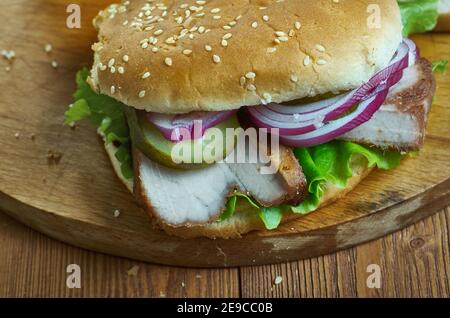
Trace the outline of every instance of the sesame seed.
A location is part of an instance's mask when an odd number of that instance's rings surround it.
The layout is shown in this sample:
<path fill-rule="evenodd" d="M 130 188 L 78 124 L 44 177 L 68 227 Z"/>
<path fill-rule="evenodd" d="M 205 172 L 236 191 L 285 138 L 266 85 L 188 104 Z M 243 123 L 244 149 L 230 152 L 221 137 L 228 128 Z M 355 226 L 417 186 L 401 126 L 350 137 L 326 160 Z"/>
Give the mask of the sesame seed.
<path fill-rule="evenodd" d="M 116 71 L 116 69 L 113 65 L 110 69 L 110 71 L 113 75 Z"/>
<path fill-rule="evenodd" d="M 129 56 L 128 55 L 124 55 L 122 58 L 122 59 L 124 62 L 128 62 L 129 60 Z"/>
<path fill-rule="evenodd" d="M 172 66 L 173 62 L 171 58 L 170 57 L 166 57 L 165 60 L 165 64 L 168 66 Z"/>
<path fill-rule="evenodd" d="M 304 66 L 308 66 L 310 63 L 310 57 L 308 56 L 306 56 L 303 61 Z"/>
<path fill-rule="evenodd" d="M 222 38 L 222 39 L 227 40 L 231 38 L 232 37 L 232 33 L 229 33 L 225 34 Z"/>
<path fill-rule="evenodd" d="M 186 49 L 184 51 L 183 49 L 183 54 L 186 55 L 190 55 L 192 52 L 192 50 Z"/>
<path fill-rule="evenodd" d="M 51 63 L 51 65 L 54 69 L 58 68 L 59 65 L 57 61 L 55 60 L 54 59 Z"/>
<path fill-rule="evenodd" d="M 146 72 L 142 75 L 142 79 L 146 79 L 146 78 L 150 77 L 151 73 L 150 72 Z"/>
<path fill-rule="evenodd" d="M 219 8 L 215 8 L 210 11 L 212 13 L 218 13 L 222 10 Z"/>
<path fill-rule="evenodd" d="M 244 76 L 248 79 L 254 79 L 256 76 L 257 75 L 253 72 L 249 72 Z"/>
<path fill-rule="evenodd" d="M 175 42 L 175 41 L 174 37 L 170 37 L 166 39 L 165 42 L 165 43 L 170 44 L 174 44 Z"/>
<path fill-rule="evenodd" d="M 265 15 L 264 14 L 263 19 L 266 23 L 267 22 L 270 20 L 269 16 Z"/>
<path fill-rule="evenodd" d="M 154 35 L 160 35 L 164 32 L 163 31 L 162 29 L 158 29 L 158 30 L 154 32 Z"/>
<path fill-rule="evenodd" d="M 147 91 L 143 90 L 139 92 L 139 98 L 143 98 L 145 96 L 146 92 Z"/>
<path fill-rule="evenodd" d="M 266 49 L 267 53 L 272 53 L 276 52 L 277 48 L 275 47 L 271 47 Z"/>
<path fill-rule="evenodd" d="M 125 70 L 124 71 L 124 67 L 120 66 L 122 67 L 118 67 L 118 69 L 117 69 L 120 74 L 124 74 Z"/>
<path fill-rule="evenodd" d="M 115 94 L 115 86 L 111 86 L 110 90 L 111 94 Z"/>
<path fill-rule="evenodd" d="M 319 44 L 318 43 L 315 47 L 317 51 L 321 52 L 325 52 L 325 47 Z"/>
<path fill-rule="evenodd" d="M 253 84 L 249 84 L 247 87 L 248 90 L 251 91 L 256 91 L 256 86 Z"/>
<path fill-rule="evenodd" d="M 256 21 L 251 24 L 252 28 L 257 28 L 258 27 L 258 23 Z"/>
<path fill-rule="evenodd" d="M 292 74 L 290 77 L 290 80 L 295 83 L 298 82 L 298 76 L 296 74 Z"/>
<path fill-rule="evenodd" d="M 327 61 L 323 59 L 319 59 L 318 61 L 317 59 L 317 65 L 323 65 L 327 64 Z"/>
<path fill-rule="evenodd" d="M 221 44 L 223 47 L 227 47 L 228 45 L 228 41 L 226 40 L 222 40 Z"/>
<path fill-rule="evenodd" d="M 216 62 L 216 64 L 221 62 L 221 60 L 220 56 L 216 55 L 213 55 L 213 60 L 215 64 Z"/>
<path fill-rule="evenodd" d="M 298 21 L 296 21 L 294 25 L 297 30 L 299 30 L 301 27 L 301 23 Z"/>
<path fill-rule="evenodd" d="M 281 276 L 277 276 L 275 279 L 274 284 L 277 285 L 281 284 L 283 280 Z"/>
<path fill-rule="evenodd" d="M 205 50 L 209 52 L 212 51 L 212 47 L 209 45 L 205 45 Z"/>
<path fill-rule="evenodd" d="M 115 59 L 113 58 L 111 58 L 108 63 L 108 67 L 112 67 L 115 63 Z"/>
<path fill-rule="evenodd" d="M 246 79 L 243 75 L 240 79 L 240 82 L 241 86 L 244 86 L 246 82 Z"/>
<path fill-rule="evenodd" d="M 46 53 L 50 53 L 52 50 L 52 45 L 50 44 L 46 44 L 44 48 L 44 49 Z"/>
<path fill-rule="evenodd" d="M 265 102 L 270 103 L 272 101 L 272 97 L 269 93 L 265 93 L 264 92 L 263 97 L 265 101 Z"/>

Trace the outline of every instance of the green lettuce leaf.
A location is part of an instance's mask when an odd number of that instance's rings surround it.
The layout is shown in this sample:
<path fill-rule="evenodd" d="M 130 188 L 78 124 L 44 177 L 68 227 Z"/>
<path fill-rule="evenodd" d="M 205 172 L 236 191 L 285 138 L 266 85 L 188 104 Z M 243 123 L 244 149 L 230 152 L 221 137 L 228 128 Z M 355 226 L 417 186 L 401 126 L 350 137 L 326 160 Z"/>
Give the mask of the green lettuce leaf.
<path fill-rule="evenodd" d="M 438 13 L 438 0 L 398 0 L 401 12 L 401 16 L 403 25 L 403 35 L 406 37 L 411 34 L 418 33 L 422 33 L 430 31 L 434 29 L 437 23 L 439 14 Z"/>
<path fill-rule="evenodd" d="M 113 143 L 118 147 L 115 156 L 121 165 L 121 171 L 125 178 L 130 179 L 133 177 L 132 166 L 130 137 L 129 130 L 124 111 L 124 105 L 112 98 L 105 95 L 100 95 L 94 92 L 87 83 L 86 80 L 90 73 L 86 68 L 77 72 L 76 79 L 77 88 L 74 95 L 75 101 L 65 113 L 65 124 L 72 124 L 83 119 L 88 119 L 94 127 L 96 127 L 105 137 L 107 143 Z"/>
<path fill-rule="evenodd" d="M 233 216 L 236 210 L 239 200 L 244 201 L 240 203 L 245 203 L 257 213 L 267 229 L 271 230 L 276 229 L 279 225 L 284 214 L 289 208 L 288 206 L 284 206 L 267 208 L 261 206 L 257 203 L 249 196 L 243 193 L 236 192 L 234 195 L 229 198 L 224 212 L 220 215 L 219 221 L 224 221 L 228 219 Z"/>
<path fill-rule="evenodd" d="M 442 74 L 446 73 L 448 66 L 449 61 L 447 60 L 437 60 L 432 62 L 432 69 L 433 73 L 437 73 Z"/>
<path fill-rule="evenodd" d="M 357 160 L 366 160 L 368 167 L 376 166 L 381 169 L 392 169 L 398 166 L 403 156 L 399 152 L 391 151 L 384 151 L 374 148 L 364 146 L 350 142 L 337 140 L 325 144 L 309 148 L 298 148 L 293 150 L 302 167 L 308 182 L 308 190 L 309 194 L 305 201 L 298 206 L 292 208 L 292 212 L 304 214 L 311 212 L 318 208 L 320 200 L 324 193 L 323 185 L 329 182 L 340 188 L 345 188 L 348 181 L 353 175 L 351 167 L 351 163 Z"/>

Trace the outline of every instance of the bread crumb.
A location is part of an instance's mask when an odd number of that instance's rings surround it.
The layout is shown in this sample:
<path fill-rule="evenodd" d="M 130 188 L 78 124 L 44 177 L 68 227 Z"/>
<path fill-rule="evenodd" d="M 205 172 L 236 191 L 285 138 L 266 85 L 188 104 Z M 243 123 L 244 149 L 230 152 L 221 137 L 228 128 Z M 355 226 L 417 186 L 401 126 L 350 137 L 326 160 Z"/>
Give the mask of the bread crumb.
<path fill-rule="evenodd" d="M 181 282 L 181 285 L 184 289 L 185 285 L 185 282 Z"/>
<path fill-rule="evenodd" d="M 284 279 L 280 276 L 277 276 L 274 281 L 274 284 L 277 285 L 281 284 L 283 280 Z"/>
<path fill-rule="evenodd" d="M 200 275 L 196 275 L 195 277 L 196 279 L 200 279 L 203 277 Z"/>
<path fill-rule="evenodd" d="M 11 67 L 10 66 L 6 66 L 5 69 L 6 72 L 10 72 L 11 71 Z"/>
<path fill-rule="evenodd" d="M 44 50 L 46 53 L 50 53 L 52 50 L 52 46 L 51 44 L 47 44 L 44 46 Z"/>
<path fill-rule="evenodd" d="M 16 55 L 15 56 L 15 51 L 13 50 L 1 50 L 0 53 L 3 57 L 9 61 L 11 61 L 15 59 Z"/>
<path fill-rule="evenodd" d="M 114 217 L 117 218 L 119 217 L 121 213 L 120 214 L 120 210 L 116 209 L 114 212 Z"/>
<path fill-rule="evenodd" d="M 139 270 L 139 266 L 136 265 L 132 267 L 127 271 L 128 276 L 137 276 Z"/>
<path fill-rule="evenodd" d="M 63 155 L 62 153 L 58 151 L 54 151 L 50 149 L 47 154 L 48 164 L 59 164 L 60 161 Z"/>
<path fill-rule="evenodd" d="M 162 291 L 160 291 L 159 295 L 161 298 L 165 298 L 166 296 L 164 292 Z"/>
<path fill-rule="evenodd" d="M 59 66 L 58 62 L 55 60 L 54 59 L 51 63 L 51 66 L 55 69 L 57 69 Z"/>
<path fill-rule="evenodd" d="M 16 132 L 14 136 L 17 140 L 18 139 L 20 138 L 20 133 L 18 132 Z"/>

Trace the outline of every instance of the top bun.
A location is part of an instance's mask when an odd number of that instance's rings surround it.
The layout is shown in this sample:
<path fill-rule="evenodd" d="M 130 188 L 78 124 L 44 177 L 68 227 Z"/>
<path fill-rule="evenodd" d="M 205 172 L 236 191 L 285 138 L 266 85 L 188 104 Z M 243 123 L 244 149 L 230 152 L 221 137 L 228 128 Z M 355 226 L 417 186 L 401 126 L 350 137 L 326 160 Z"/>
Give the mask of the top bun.
<path fill-rule="evenodd" d="M 97 16 L 94 23 L 99 32 L 99 42 L 92 46 L 95 52 L 94 63 L 89 82 L 96 91 L 111 96 L 127 105 L 148 111 L 164 113 L 184 113 L 192 111 L 216 111 L 237 109 L 243 106 L 257 105 L 272 102 L 280 103 L 296 99 L 352 89 L 367 81 L 374 73 L 388 64 L 402 40 L 402 28 L 399 8 L 396 0 L 248 0 L 133 0 L 109 6 Z"/>

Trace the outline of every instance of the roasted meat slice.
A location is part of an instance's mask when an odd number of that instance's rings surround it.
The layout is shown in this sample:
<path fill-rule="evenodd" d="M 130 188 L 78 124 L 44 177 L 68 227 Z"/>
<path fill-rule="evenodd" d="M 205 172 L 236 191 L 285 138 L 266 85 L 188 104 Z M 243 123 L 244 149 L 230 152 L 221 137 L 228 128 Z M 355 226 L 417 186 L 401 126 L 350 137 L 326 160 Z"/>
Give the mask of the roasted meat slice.
<path fill-rule="evenodd" d="M 372 145 L 383 148 L 399 150 L 400 151 L 410 151 L 419 149 L 423 144 L 428 116 L 436 86 L 434 77 L 433 77 L 430 63 L 425 59 L 420 59 L 415 65 L 405 69 L 402 79 L 391 89 L 385 102 L 382 106 L 374 115 L 371 120 L 342 136 L 341 139 Z"/>
<path fill-rule="evenodd" d="M 291 149 L 280 146 L 279 152 L 271 154 L 271 163 L 276 165 L 276 174 L 261 174 L 261 167 L 268 165 L 261 163 L 230 163 L 226 160 L 198 170 L 176 170 L 157 164 L 146 157 L 135 148 L 134 153 L 135 181 L 135 194 L 141 205 L 159 221 L 174 226 L 182 226 L 210 222 L 216 220 L 224 209 L 228 198 L 235 191 L 248 194 L 256 201 L 263 206 L 269 207 L 285 203 L 297 204 L 303 199 L 307 192 L 307 183 L 301 168 Z"/>

